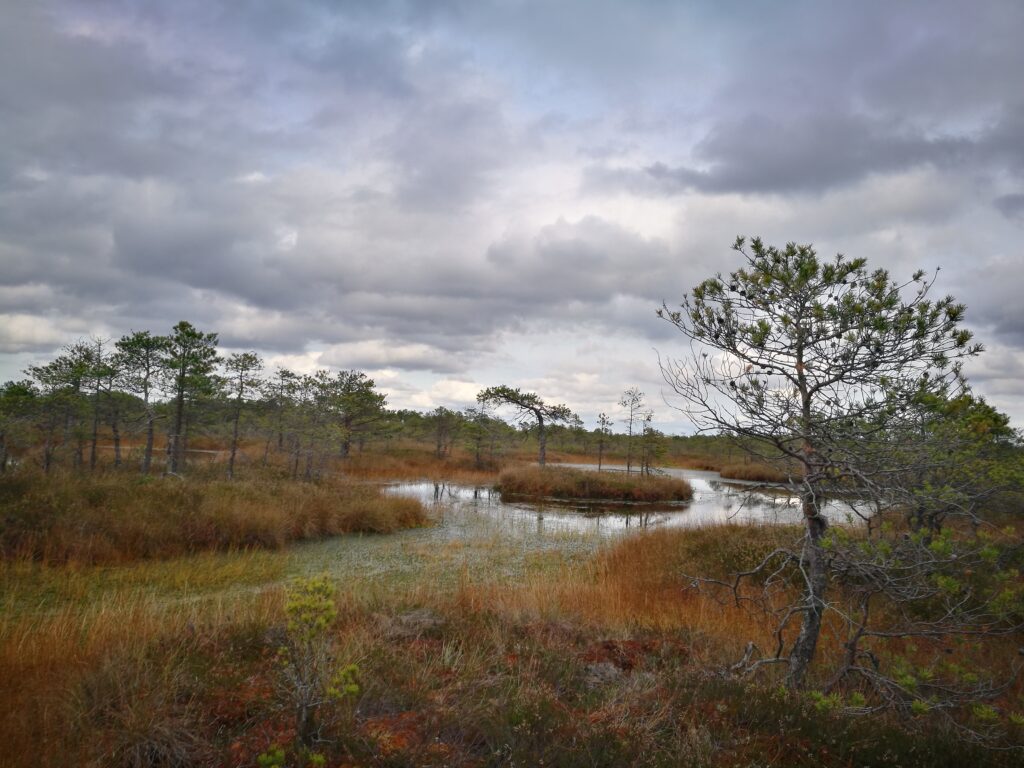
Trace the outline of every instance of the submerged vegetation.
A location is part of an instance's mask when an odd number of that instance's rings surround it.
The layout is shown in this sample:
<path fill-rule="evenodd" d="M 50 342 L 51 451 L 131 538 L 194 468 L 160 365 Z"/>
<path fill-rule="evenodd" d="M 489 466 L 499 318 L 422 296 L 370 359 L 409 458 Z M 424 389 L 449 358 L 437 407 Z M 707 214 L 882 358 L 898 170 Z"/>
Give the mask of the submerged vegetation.
<path fill-rule="evenodd" d="M 565 467 L 541 467 L 525 466 L 507 470 L 501 473 L 495 487 L 501 493 L 510 497 L 543 499 L 548 498 L 571 500 L 600 500 L 618 502 L 674 502 L 690 500 L 693 494 L 691 486 L 682 478 L 633 474 L 618 472 L 595 472 Z"/>

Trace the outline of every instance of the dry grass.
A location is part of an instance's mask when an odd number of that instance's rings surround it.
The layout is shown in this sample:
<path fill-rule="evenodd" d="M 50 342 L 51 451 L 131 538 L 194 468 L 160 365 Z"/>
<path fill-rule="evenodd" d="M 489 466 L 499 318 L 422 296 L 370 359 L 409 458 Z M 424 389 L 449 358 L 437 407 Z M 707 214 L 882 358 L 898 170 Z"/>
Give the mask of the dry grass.
<path fill-rule="evenodd" d="M 707 456 L 684 455 L 669 458 L 668 462 L 671 466 L 702 471 L 709 471 L 718 472 L 723 465 L 723 461 Z"/>
<path fill-rule="evenodd" d="M 784 469 L 776 466 L 758 462 L 736 462 L 723 465 L 718 470 L 722 478 L 771 483 L 788 483 L 791 479 L 791 474 Z"/>
<path fill-rule="evenodd" d="M 478 467 L 472 457 L 460 454 L 439 459 L 430 452 L 406 450 L 386 453 L 370 453 L 353 455 L 339 464 L 340 471 L 350 478 L 368 480 L 443 480 L 449 482 L 468 484 L 483 484 L 492 482 L 504 466 L 503 462 L 484 462 Z"/>
<path fill-rule="evenodd" d="M 0 478 L 0 507 L 5 523 L 0 535 L 0 554 L 5 559 L 28 559 L 54 563 L 116 563 L 148 558 L 166 558 L 200 551 L 280 547 L 288 543 L 355 531 L 382 533 L 427 524 L 426 512 L 417 500 L 382 495 L 380 489 L 360 484 L 335 482 L 315 484 L 268 480 L 249 480 L 245 482 L 110 475 L 21 475 Z"/>
<path fill-rule="evenodd" d="M 536 574 L 523 585 L 464 585 L 458 600 L 473 610 L 497 610 L 514 622 L 558 621 L 567 619 L 599 631 L 623 634 L 638 631 L 666 633 L 685 633 L 704 662 L 718 664 L 737 660 L 747 640 L 766 643 L 772 629 L 764 617 L 687 588 L 687 574 L 723 574 L 754 564 L 786 536 L 784 529 L 749 526 L 724 526 L 692 530 L 657 529 L 622 541 L 582 567 L 566 567 L 556 574 Z"/>
<path fill-rule="evenodd" d="M 130 687 L 133 674 L 146 672 L 145 667 L 166 668 L 166 657 L 196 643 L 198 637 L 214 637 L 229 630 L 259 632 L 280 616 L 280 592 L 274 589 L 248 598 L 169 604 L 165 601 L 136 595 L 120 595 L 84 610 L 71 604 L 49 614 L 6 616 L 0 624 L 0 736 L 10 765 L 85 765 L 108 736 L 125 737 L 126 721 L 118 733 L 117 722 L 91 722 L 80 700 L 82 686 L 106 671 L 112 683 Z M 141 720 L 146 702 L 124 702 L 136 706 L 134 720 Z M 154 647 L 163 658 L 145 658 Z M 160 698 L 163 691 L 149 689 L 147 695 Z"/>
<path fill-rule="evenodd" d="M 769 627 L 756 615 L 687 589 L 686 573 L 721 573 L 747 567 L 794 532 L 778 527 L 724 526 L 695 530 L 658 529 L 620 541 L 587 563 L 539 569 L 521 585 L 462 583 L 452 595 L 418 583 L 385 594 L 347 587 L 338 593 L 339 621 L 332 631 L 340 662 L 358 664 L 361 691 L 355 715 L 327 734 L 328 765 L 458 766 L 513 765 L 617 766 L 850 765 L 1013 765 L 1000 753 L 983 753 L 941 735 L 906 734 L 901 724 L 881 718 L 845 718 L 820 712 L 804 697 L 779 693 L 777 686 L 747 687 L 708 673 L 737 660 L 748 638 L 767 645 Z M 200 765 L 248 766 L 274 743 L 288 745 L 294 735 L 290 712 L 278 706 L 273 658 L 282 617 L 282 592 L 275 588 L 191 602 L 172 602 L 132 593 L 127 587 L 99 600 L 67 603 L 56 611 L 0 616 L 0 732 L 6 765 L 167 765 L 176 755 Z M 173 570 L 199 569 L 198 582 L 218 585 L 224 578 L 213 556 L 131 566 L 131 570 L 161 570 L 160 580 L 174 581 Z M 411 607 L 432 617 L 422 632 L 394 632 Z M 270 555 L 256 552 L 244 556 L 255 570 Z M 822 653 L 832 653 L 836 640 L 823 638 Z"/>
<path fill-rule="evenodd" d="M 507 470 L 499 476 L 496 487 L 501 493 L 519 497 L 591 500 L 595 499 L 622 502 L 657 502 L 684 501 L 692 498 L 692 488 L 686 481 L 678 478 L 580 470 L 563 467 L 543 467 L 527 466 Z"/>

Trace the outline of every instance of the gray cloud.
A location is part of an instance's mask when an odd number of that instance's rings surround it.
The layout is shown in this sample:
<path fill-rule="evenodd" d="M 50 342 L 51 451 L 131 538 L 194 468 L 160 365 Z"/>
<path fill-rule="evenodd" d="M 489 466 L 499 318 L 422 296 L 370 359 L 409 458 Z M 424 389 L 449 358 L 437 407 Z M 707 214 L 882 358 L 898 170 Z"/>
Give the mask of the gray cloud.
<path fill-rule="evenodd" d="M 1024 193 L 1014 193 L 1001 196 L 992 201 L 996 208 L 1005 216 L 1012 219 L 1020 219 L 1024 220 Z"/>
<path fill-rule="evenodd" d="M 603 398 L 616 371 L 648 370 L 652 346 L 671 347 L 674 336 L 652 311 L 717 270 L 734 266 L 727 245 L 738 232 L 819 243 L 823 253 L 840 250 L 900 269 L 949 264 L 952 284 L 970 303 L 972 323 L 1013 349 L 1024 348 L 1024 322 L 1014 310 L 1022 279 L 1012 247 L 1024 209 L 1024 104 L 1017 81 L 1024 66 L 1024 7 L 1016 2 L 824 5 L 816 2 L 699 5 L 605 0 L 506 3 L 463 0 L 287 3 L 131 0 L 8 2 L 0 30 L 0 346 L 8 369 L 84 334 L 166 329 L 183 317 L 220 334 L 224 344 L 317 363 L 457 377 L 461 385 L 514 369 L 507 350 L 553 345 L 518 364 L 531 382 L 563 380 Z M 613 337 L 624 362 L 597 374 L 572 347 L 585 336 Z"/>
<path fill-rule="evenodd" d="M 872 175 L 897 173 L 923 166 L 955 171 L 968 168 L 994 175 L 1007 167 L 1024 172 L 1024 145 L 1019 140 L 1023 127 L 1014 111 L 980 136 L 955 135 L 933 136 L 853 115 L 826 114 L 777 118 L 766 115 L 749 115 L 741 119 L 716 125 L 693 149 L 699 166 L 671 166 L 661 161 L 640 168 L 593 166 L 587 170 L 585 186 L 592 191 L 623 190 L 636 194 L 673 195 L 691 191 L 714 193 L 809 194 L 856 183 Z"/>

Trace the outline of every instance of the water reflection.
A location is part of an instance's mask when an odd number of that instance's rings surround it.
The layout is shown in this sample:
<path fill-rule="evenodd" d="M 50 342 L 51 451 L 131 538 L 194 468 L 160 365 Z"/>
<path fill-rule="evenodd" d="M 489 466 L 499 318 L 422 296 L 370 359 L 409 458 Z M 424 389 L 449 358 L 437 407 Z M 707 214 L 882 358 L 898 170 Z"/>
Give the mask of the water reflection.
<path fill-rule="evenodd" d="M 688 480 L 694 489 L 693 499 L 688 502 L 659 505 L 610 505 L 597 502 L 562 502 L 551 500 L 536 502 L 504 499 L 489 487 L 458 485 L 440 482 L 402 483 L 389 486 L 388 492 L 415 497 L 434 507 L 441 526 L 450 529 L 444 537 L 460 537 L 486 531 L 493 535 L 542 540 L 554 534 L 581 533 L 605 538 L 651 527 L 690 527 L 727 523 L 798 523 L 801 519 L 799 500 L 790 490 L 783 488 L 768 489 L 755 483 L 723 479 L 715 472 L 669 468 L 665 473 Z M 834 502 L 826 505 L 825 515 L 842 519 L 846 509 Z"/>
<path fill-rule="evenodd" d="M 768 492 L 751 483 L 722 479 L 715 473 L 690 470 L 667 470 L 671 474 L 687 479 L 694 487 L 694 498 L 689 502 L 657 508 L 639 506 L 610 508 L 601 505 L 541 503 L 504 500 L 488 486 L 470 486 L 439 482 L 400 483 L 387 486 L 386 492 L 419 498 L 431 511 L 436 524 L 382 536 L 341 536 L 289 549 L 293 573 L 319 573 L 325 571 L 346 582 L 361 579 L 390 584 L 430 584 L 437 589 L 451 588 L 461 579 L 508 582 L 518 579 L 542 563 L 583 560 L 617 538 L 655 527 L 690 527 L 733 522 L 792 523 L 801 521 L 796 498 L 784 489 Z M 841 520 L 845 509 L 829 504 L 826 513 Z"/>

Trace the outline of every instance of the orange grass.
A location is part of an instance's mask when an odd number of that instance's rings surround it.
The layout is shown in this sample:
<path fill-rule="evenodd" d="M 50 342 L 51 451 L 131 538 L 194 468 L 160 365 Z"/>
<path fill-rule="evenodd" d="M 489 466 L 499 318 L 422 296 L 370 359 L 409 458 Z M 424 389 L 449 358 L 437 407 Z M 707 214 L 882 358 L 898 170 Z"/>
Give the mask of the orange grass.
<path fill-rule="evenodd" d="M 351 478 L 367 480 L 440 480 L 468 484 L 480 484 L 491 483 L 504 466 L 503 462 L 484 462 L 478 468 L 472 456 L 460 454 L 438 458 L 430 452 L 404 450 L 386 453 L 374 452 L 354 455 L 338 463 L 339 471 Z"/>
<path fill-rule="evenodd" d="M 458 600 L 472 610 L 495 610 L 517 621 L 569 619 L 594 629 L 624 633 L 636 630 L 686 633 L 706 660 L 718 663 L 737 659 L 748 639 L 763 644 L 769 640 L 772 627 L 764 617 L 732 603 L 722 603 L 708 594 L 690 590 L 684 574 L 700 572 L 705 559 L 690 556 L 704 548 L 717 531 L 659 529 L 623 540 L 583 567 L 567 567 L 553 579 L 550 574 L 531 577 L 522 585 L 463 585 Z M 753 557 L 753 542 L 775 539 L 773 535 L 762 536 L 760 529 L 736 527 L 743 541 L 736 549 L 748 546 Z"/>
<path fill-rule="evenodd" d="M 776 547 L 791 544 L 797 532 L 788 527 L 729 525 L 692 529 L 658 529 L 620 541 L 583 566 L 564 567 L 554 579 L 549 573 L 530 576 L 523 585 L 462 585 L 458 599 L 469 611 L 495 610 L 514 622 L 571 620 L 597 631 L 627 634 L 635 630 L 686 634 L 700 663 L 719 667 L 739 660 L 748 641 L 753 641 L 763 654 L 775 652 L 777 619 L 746 603 L 738 605 L 729 590 L 716 588 L 691 589 L 693 575 L 731 580 L 731 574 L 752 568 Z M 996 637 L 972 643 L 902 639 L 876 640 L 874 650 L 901 656 L 917 666 L 927 666 L 955 645 L 957 662 L 1010 678 L 1017 641 L 1015 637 Z M 832 612 L 825 620 L 818 646 L 816 675 L 825 681 L 831 674 L 831 661 L 842 658 L 848 627 Z M 787 591 L 776 595 L 779 606 L 797 601 L 799 594 Z M 785 648 L 789 646 L 800 626 L 797 619 L 784 632 Z M 1013 701 L 1024 689 L 1024 681 L 1018 680 L 1007 693 L 1006 701 Z M 753 597 L 761 588 L 751 583 L 740 594 Z M 834 595 L 841 598 L 841 587 L 833 584 Z M 886 608 L 879 604 L 880 620 Z"/>
<path fill-rule="evenodd" d="M 527 466 L 506 470 L 501 474 L 495 487 L 503 494 L 525 497 L 572 499 L 596 499 L 629 502 L 683 501 L 692 498 L 692 488 L 685 480 L 678 478 L 581 470 L 564 467 L 548 467 Z"/>
<path fill-rule="evenodd" d="M 262 628 L 279 619 L 282 600 L 280 590 L 271 589 L 244 600 L 213 600 L 198 604 L 168 605 L 151 600 L 128 597 L 105 603 L 85 612 L 71 604 L 52 614 L 5 617 L 0 623 L 0 732 L 4 757 L 0 765 L 85 765 L 87 755 L 77 753 L 85 747 L 95 746 L 77 730 L 74 692 L 82 680 L 112 658 L 138 658 L 157 643 L 170 648 L 192 644 L 198 636 L 223 632 L 229 628 Z"/>
<path fill-rule="evenodd" d="M 378 488 L 353 483 L 327 482 L 318 484 L 268 480 L 239 482 L 116 475 L 23 475 L 0 478 L 0 510 L 6 522 L 0 534 L 0 554 L 6 559 L 26 558 L 53 563 L 115 563 L 147 558 L 165 558 L 206 550 L 280 548 L 287 543 L 350 532 L 384 533 L 428 523 L 422 504 L 409 498 L 384 496 Z"/>
<path fill-rule="evenodd" d="M 785 483 L 790 481 L 791 475 L 781 468 L 758 462 L 738 462 L 722 465 L 718 471 L 723 478 L 772 483 Z"/>
<path fill-rule="evenodd" d="M 831 754 L 843 736 L 845 725 L 810 708 L 806 728 L 792 736 L 793 717 L 802 711 L 800 699 L 781 697 L 776 703 L 748 704 L 751 697 L 766 696 L 706 673 L 737 661 L 749 639 L 765 649 L 772 647 L 772 624 L 765 617 L 690 589 L 686 574 L 722 575 L 751 565 L 797 532 L 782 526 L 734 526 L 687 530 L 659 529 L 621 540 L 582 565 L 570 564 L 532 574 L 524 584 L 462 584 L 453 596 L 417 583 L 384 598 L 349 590 L 339 592 L 338 657 L 359 663 L 364 698 L 354 728 L 359 749 L 377 750 L 361 764 L 477 765 L 475 749 L 483 737 L 503 743 L 520 735 L 524 716 L 536 710 L 538 728 L 558 716 L 561 730 L 537 736 L 533 764 L 566 738 L 599 750 L 609 727 L 630 738 L 632 755 L 656 748 L 677 755 L 671 723 L 693 723 L 711 727 L 704 765 L 735 765 L 749 741 L 752 761 L 766 748 L 809 765 L 861 765 Z M 264 699 L 274 696 L 266 630 L 282 622 L 282 590 L 272 589 L 175 604 L 126 592 L 86 606 L 69 603 L 50 613 L 0 614 L 0 733 L 7 765 L 86 765 L 113 731 L 98 735 L 76 695 L 110 675 L 111 660 L 125 660 L 125 677 L 161 668 L 167 659 L 183 658 L 237 671 L 233 688 L 217 670 L 194 667 L 204 709 L 198 721 L 227 730 L 229 742 L 247 747 L 246 758 L 217 764 L 252 764 L 282 721 L 268 705 L 248 711 L 240 694 L 251 689 Z M 395 638 L 388 617 L 412 607 L 427 607 L 444 620 L 443 627 L 414 638 Z M 957 653 L 997 670 L 1014 656 L 1011 644 L 969 644 L 957 648 Z M 596 691 L 579 687 L 591 665 L 610 660 L 623 670 L 618 681 Z M 819 659 L 835 658 L 841 650 L 839 625 L 827 625 L 819 649 Z M 890 650 L 923 661 L 938 649 L 927 643 L 892 642 Z M 800 750 L 820 730 L 822 752 L 813 758 Z M 238 720 L 222 721 L 224 711 L 239 711 Z M 873 721 L 858 734 L 885 724 Z M 504 721 L 501 712 L 521 713 Z M 441 732 L 450 742 L 437 744 Z"/>
<path fill-rule="evenodd" d="M 671 466 L 702 471 L 710 471 L 717 472 L 722 467 L 723 462 L 712 457 L 689 455 L 685 455 L 669 458 L 667 463 Z"/>

